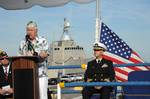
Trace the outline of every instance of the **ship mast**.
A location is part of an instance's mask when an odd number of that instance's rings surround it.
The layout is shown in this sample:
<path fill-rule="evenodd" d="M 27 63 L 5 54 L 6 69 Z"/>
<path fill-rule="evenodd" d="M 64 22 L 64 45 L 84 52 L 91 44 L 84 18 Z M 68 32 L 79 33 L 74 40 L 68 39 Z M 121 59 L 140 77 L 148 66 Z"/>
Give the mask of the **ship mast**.
<path fill-rule="evenodd" d="M 68 22 L 66 18 L 64 18 L 64 26 L 63 33 L 66 32 L 68 33 L 70 27 L 70 23 Z"/>
<path fill-rule="evenodd" d="M 100 40 L 100 36 L 101 28 L 101 24 L 100 20 L 101 22 L 100 17 L 100 0 L 96 0 L 96 18 L 95 31 L 95 42 L 99 42 Z"/>
<path fill-rule="evenodd" d="M 61 39 L 62 41 L 67 40 L 72 40 L 72 39 L 69 34 L 70 25 L 69 21 L 65 18 L 64 19 L 64 24 L 63 33 L 61 37 Z"/>

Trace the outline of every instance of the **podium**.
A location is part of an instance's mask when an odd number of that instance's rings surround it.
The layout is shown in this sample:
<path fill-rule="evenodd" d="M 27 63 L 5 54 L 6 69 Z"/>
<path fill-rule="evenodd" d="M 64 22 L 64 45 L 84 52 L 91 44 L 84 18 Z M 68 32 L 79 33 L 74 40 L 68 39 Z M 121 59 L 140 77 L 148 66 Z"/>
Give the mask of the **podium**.
<path fill-rule="evenodd" d="M 14 90 L 13 99 L 39 99 L 39 88 L 38 83 L 39 85 L 38 76 L 38 68 L 37 64 L 38 62 L 38 58 L 33 56 L 18 56 L 14 57 L 11 57 L 12 65 L 12 81 Z"/>

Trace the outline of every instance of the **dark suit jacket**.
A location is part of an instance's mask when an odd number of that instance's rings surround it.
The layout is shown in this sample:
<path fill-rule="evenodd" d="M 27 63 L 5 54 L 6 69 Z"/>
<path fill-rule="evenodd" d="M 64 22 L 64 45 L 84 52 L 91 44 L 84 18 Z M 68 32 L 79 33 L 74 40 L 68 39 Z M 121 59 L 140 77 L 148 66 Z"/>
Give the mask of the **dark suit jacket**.
<path fill-rule="evenodd" d="M 97 63 L 96 59 L 93 60 L 89 62 L 88 63 L 86 72 L 85 70 L 84 80 L 87 81 L 87 79 L 92 79 L 93 82 L 100 82 L 104 80 L 106 78 L 107 78 L 111 81 L 115 80 L 115 74 L 112 61 L 102 58 L 101 62 L 99 63 Z"/>
<path fill-rule="evenodd" d="M 9 70 L 8 75 L 8 79 L 6 81 L 5 77 L 5 74 L 2 66 L 0 66 L 0 88 L 3 86 L 10 85 L 12 88 L 12 77 L 11 64 Z"/>
<path fill-rule="evenodd" d="M 5 75 L 3 67 L 0 65 L 0 88 L 2 88 L 2 86 L 10 85 L 12 89 L 12 75 L 11 64 L 10 66 L 8 74 L 8 79 L 6 81 L 5 76 Z M 12 94 L 10 95 L 3 95 L 5 96 L 1 95 L 0 94 L 0 99 L 12 98 Z"/>

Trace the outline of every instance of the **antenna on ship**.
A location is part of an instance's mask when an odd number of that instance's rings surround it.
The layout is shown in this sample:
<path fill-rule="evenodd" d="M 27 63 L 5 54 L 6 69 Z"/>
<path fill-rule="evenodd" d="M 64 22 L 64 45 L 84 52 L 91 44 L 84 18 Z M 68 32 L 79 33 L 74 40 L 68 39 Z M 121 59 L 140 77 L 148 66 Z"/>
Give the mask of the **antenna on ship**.
<path fill-rule="evenodd" d="M 68 33 L 70 26 L 69 20 L 68 22 L 66 18 L 64 18 L 64 26 L 63 33 L 66 32 Z"/>
<path fill-rule="evenodd" d="M 70 23 L 69 22 L 65 17 L 64 19 L 64 24 L 63 33 L 61 39 L 62 40 L 72 40 L 69 34 Z"/>

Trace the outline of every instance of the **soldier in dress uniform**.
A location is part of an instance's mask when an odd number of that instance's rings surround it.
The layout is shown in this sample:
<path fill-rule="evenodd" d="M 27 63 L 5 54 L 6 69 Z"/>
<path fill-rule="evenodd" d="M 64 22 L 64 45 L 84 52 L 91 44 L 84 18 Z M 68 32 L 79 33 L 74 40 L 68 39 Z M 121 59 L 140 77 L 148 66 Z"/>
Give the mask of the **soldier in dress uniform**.
<path fill-rule="evenodd" d="M 87 68 L 85 72 L 84 78 L 85 82 L 111 82 L 115 80 L 115 74 L 113 66 L 113 62 L 104 58 L 103 59 L 103 54 L 107 49 L 107 47 L 103 44 L 99 42 L 95 42 L 93 47 L 95 59 L 89 62 L 88 63 Z M 83 99 L 90 99 L 94 92 L 95 93 L 100 93 L 100 99 L 110 99 L 110 92 L 112 91 L 112 87 L 110 86 L 91 86 L 93 87 L 86 86 L 85 88 L 84 86 L 82 93 Z"/>

